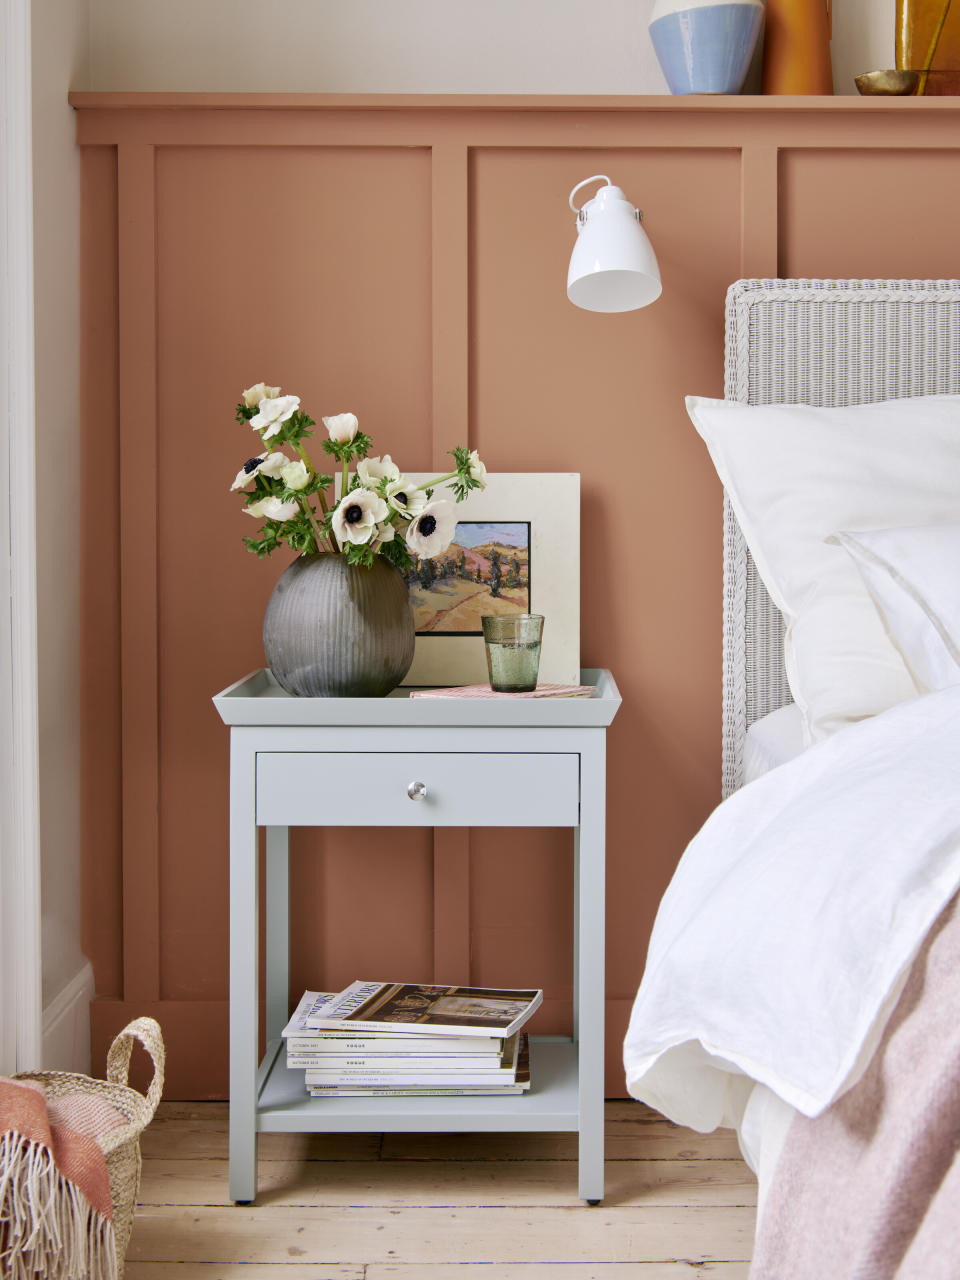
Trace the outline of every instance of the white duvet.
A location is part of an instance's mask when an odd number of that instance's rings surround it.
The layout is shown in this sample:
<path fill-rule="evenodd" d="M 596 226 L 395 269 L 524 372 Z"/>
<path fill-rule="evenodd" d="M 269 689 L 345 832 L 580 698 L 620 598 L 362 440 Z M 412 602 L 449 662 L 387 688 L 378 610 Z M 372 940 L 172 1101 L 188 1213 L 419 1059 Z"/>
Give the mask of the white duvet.
<path fill-rule="evenodd" d="M 660 906 L 623 1050 L 629 1091 L 675 1121 L 701 1131 L 738 1124 L 754 1080 L 806 1115 L 817 1115 L 859 1078 L 869 1061 L 921 942 L 960 882 L 960 686 L 918 698 L 848 728 L 741 790 L 717 809 L 687 849 Z"/>

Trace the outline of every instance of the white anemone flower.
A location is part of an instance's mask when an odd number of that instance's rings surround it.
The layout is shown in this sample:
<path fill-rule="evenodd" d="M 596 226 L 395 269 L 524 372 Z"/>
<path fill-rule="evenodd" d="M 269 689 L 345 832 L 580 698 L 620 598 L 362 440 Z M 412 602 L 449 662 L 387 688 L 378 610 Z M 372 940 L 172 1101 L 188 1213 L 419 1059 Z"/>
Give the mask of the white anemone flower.
<path fill-rule="evenodd" d="M 332 529 L 341 547 L 347 542 L 363 544 L 369 541 L 377 531 L 377 524 L 387 519 L 389 512 L 387 505 L 376 493 L 362 487 L 353 490 L 343 497 L 334 512 L 332 522 Z"/>
<path fill-rule="evenodd" d="M 478 484 L 481 489 L 486 488 L 486 483 L 487 469 L 479 457 L 478 452 L 475 448 L 469 455 L 469 471 L 471 476 Z"/>
<path fill-rule="evenodd" d="M 447 549 L 453 539 L 457 522 L 454 504 L 446 499 L 439 499 L 428 503 L 419 515 L 411 521 L 406 530 L 406 542 L 409 549 L 421 559 L 435 557 Z"/>
<path fill-rule="evenodd" d="M 382 457 L 376 457 L 363 459 L 357 462 L 357 475 L 360 482 L 365 488 L 373 490 L 378 488 L 382 479 L 393 481 L 400 478 L 400 472 L 398 467 L 392 460 L 388 453 Z"/>
<path fill-rule="evenodd" d="M 293 461 L 281 452 L 273 452 L 267 451 L 260 455 L 249 459 L 240 471 L 231 487 L 231 491 L 246 488 L 255 478 L 259 474 L 269 477 L 274 478 L 280 475 L 284 466 L 289 464 Z"/>
<path fill-rule="evenodd" d="M 338 415 L 322 417 L 322 422 L 328 432 L 330 440 L 336 443 L 343 444 L 352 442 L 358 431 L 358 420 L 355 414 L 349 413 L 343 413 Z"/>
<path fill-rule="evenodd" d="M 282 424 L 290 418 L 299 407 L 300 401 L 299 396 L 282 396 L 260 400 L 258 414 L 249 420 L 251 427 L 262 432 L 262 439 L 267 440 L 279 432 Z"/>
<path fill-rule="evenodd" d="M 395 534 L 395 526 L 391 523 L 387 522 L 378 525 L 376 532 L 377 536 L 376 539 L 377 545 L 393 541 Z"/>
<path fill-rule="evenodd" d="M 389 505 L 407 519 L 413 518 L 422 512 L 426 504 L 427 500 L 425 492 L 417 487 L 405 475 L 388 483 L 385 489 L 385 496 Z"/>
<path fill-rule="evenodd" d="M 264 518 L 279 521 L 284 521 L 293 517 L 299 510 L 299 504 L 293 500 L 285 502 L 276 497 L 270 496 L 247 505 L 244 509 L 247 514 L 259 518 Z"/>
<path fill-rule="evenodd" d="M 299 491 L 306 487 L 310 480 L 309 472 L 302 459 L 287 461 L 280 471 L 280 476 L 287 488 L 294 491 Z"/>
<path fill-rule="evenodd" d="M 258 407 L 262 400 L 276 398 L 280 392 L 280 387 L 273 387 L 261 382 L 243 391 L 242 396 L 245 406 L 249 408 Z"/>

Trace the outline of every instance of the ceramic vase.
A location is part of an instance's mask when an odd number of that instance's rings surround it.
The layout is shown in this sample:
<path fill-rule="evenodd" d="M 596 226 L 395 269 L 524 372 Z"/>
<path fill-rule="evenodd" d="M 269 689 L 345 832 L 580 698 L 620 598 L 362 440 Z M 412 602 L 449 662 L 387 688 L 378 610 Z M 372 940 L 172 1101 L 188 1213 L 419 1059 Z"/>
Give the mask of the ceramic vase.
<path fill-rule="evenodd" d="M 826 0 L 766 0 L 766 14 L 763 59 L 762 90 L 763 94 L 806 95 L 833 94 L 833 85 L 830 43 L 831 23 Z"/>
<path fill-rule="evenodd" d="M 957 71 L 960 67 L 960 7 L 955 3 L 947 7 L 944 0 L 896 0 L 896 65 L 898 69 L 918 70 L 925 66 L 933 44 L 933 56 L 930 64 L 933 69 Z"/>
<path fill-rule="evenodd" d="M 280 577 L 268 602 L 263 625 L 263 644 L 267 663 L 281 687 L 292 695 L 307 697 L 382 697 L 398 685 L 408 671 L 414 657 L 415 631 L 407 584 L 398 570 L 382 556 L 376 556 L 371 569 L 349 565 L 343 555 L 325 554 L 299 557 Z"/>
<path fill-rule="evenodd" d="M 649 29 L 653 46 L 671 92 L 675 94 L 707 93 L 720 94 L 736 94 L 741 90 L 763 26 L 764 10 L 763 0 L 656 0 L 650 18 Z"/>

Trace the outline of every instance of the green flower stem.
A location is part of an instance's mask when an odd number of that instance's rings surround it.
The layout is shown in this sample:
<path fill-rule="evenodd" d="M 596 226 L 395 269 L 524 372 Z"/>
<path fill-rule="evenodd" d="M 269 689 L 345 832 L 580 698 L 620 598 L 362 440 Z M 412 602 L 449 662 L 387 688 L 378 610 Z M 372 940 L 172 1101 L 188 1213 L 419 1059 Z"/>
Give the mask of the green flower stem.
<path fill-rule="evenodd" d="M 342 465 L 342 490 L 341 495 L 342 497 L 346 496 L 348 490 L 349 476 L 349 461 L 344 457 Z"/>
<path fill-rule="evenodd" d="M 438 485 L 456 477 L 460 473 L 456 470 L 448 474 L 423 483 L 418 486 L 418 490 L 423 490 Z"/>
<path fill-rule="evenodd" d="M 319 474 L 307 452 L 300 441 L 295 441 L 294 446 L 300 457 L 307 467 L 313 479 Z M 322 512 L 325 516 L 329 513 L 323 490 L 319 488 L 316 493 Z"/>
<path fill-rule="evenodd" d="M 300 441 L 292 442 L 294 447 L 312 475 L 315 476 L 318 474 L 316 469 L 304 447 Z"/>
<path fill-rule="evenodd" d="M 318 553 L 324 554 L 324 545 L 325 541 L 324 536 L 316 521 L 314 513 L 310 504 L 306 498 L 300 497 L 298 500 L 302 508 L 308 519 L 313 530 Z M 336 547 L 331 547 L 334 552 L 336 552 Z"/>

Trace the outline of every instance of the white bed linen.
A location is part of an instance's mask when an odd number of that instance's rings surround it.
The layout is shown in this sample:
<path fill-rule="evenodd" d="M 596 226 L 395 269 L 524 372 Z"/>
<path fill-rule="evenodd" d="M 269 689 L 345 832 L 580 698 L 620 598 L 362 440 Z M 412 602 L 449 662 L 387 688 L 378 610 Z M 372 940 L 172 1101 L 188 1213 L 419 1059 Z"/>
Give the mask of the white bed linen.
<path fill-rule="evenodd" d="M 745 1161 L 758 1178 L 757 1222 L 763 1209 L 769 1187 L 791 1123 L 798 1112 L 763 1084 L 754 1083 L 746 1099 L 736 1130 L 739 1145 Z M 795 758 L 804 750 L 803 716 L 796 703 L 790 703 L 762 717 L 749 727 L 745 736 L 743 770 L 744 783 L 748 783 Z"/>
<path fill-rule="evenodd" d="M 891 638 L 921 693 L 960 683 L 960 590 L 957 568 L 960 563 L 960 524 L 940 524 L 836 534 L 838 541 L 853 558 Z"/>
<path fill-rule="evenodd" d="M 806 1115 L 817 1115 L 859 1078 L 874 1049 L 924 936 L 960 881 L 960 685 L 910 701 L 846 729 L 738 792 L 717 809 L 687 850 L 661 903 L 623 1051 L 629 1091 L 675 1121 L 700 1131 L 741 1125 L 754 1080 Z"/>
<path fill-rule="evenodd" d="M 738 1142 L 745 1161 L 758 1178 L 757 1225 L 760 1219 L 772 1181 L 777 1162 L 783 1149 L 791 1123 L 799 1113 L 764 1085 L 755 1082 L 749 1094 L 737 1132 Z"/>
<path fill-rule="evenodd" d="M 803 714 L 795 703 L 790 703 L 769 713 L 753 723 L 746 732 L 744 747 L 743 774 L 745 782 L 751 782 L 799 755 L 804 748 Z"/>

